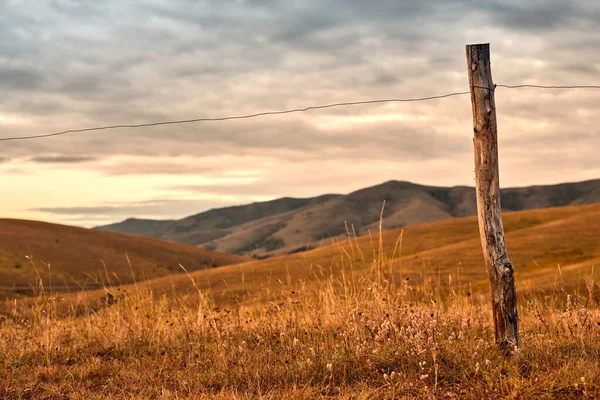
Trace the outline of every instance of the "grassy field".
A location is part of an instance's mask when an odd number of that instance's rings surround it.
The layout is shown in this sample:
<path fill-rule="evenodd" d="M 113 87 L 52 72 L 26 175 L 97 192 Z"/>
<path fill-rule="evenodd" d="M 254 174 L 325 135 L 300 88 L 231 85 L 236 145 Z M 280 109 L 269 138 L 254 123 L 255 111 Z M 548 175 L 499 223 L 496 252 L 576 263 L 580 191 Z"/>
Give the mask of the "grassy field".
<path fill-rule="evenodd" d="M 109 280 L 125 284 L 133 282 L 167 275 L 180 272 L 179 262 L 190 270 L 202 269 L 245 261 L 246 258 L 210 251 L 192 246 L 140 237 L 40 222 L 8 219 L 0 219 L 0 295 L 27 294 L 39 286 L 40 278 L 47 288 L 63 292 L 101 287 Z"/>
<path fill-rule="evenodd" d="M 490 310 L 475 218 L 470 218 L 419 225 L 353 239 L 311 252 L 170 276 L 129 285 L 108 284 L 103 290 L 53 295 L 48 289 L 36 298 L 8 300 L 0 313 L 0 399 L 86 399 L 271 398 L 344 398 L 348 399 L 427 398 L 467 399 L 472 398 L 600 398 L 600 326 L 598 273 L 595 265 L 600 256 L 600 205 L 507 213 L 505 217 L 509 254 L 517 269 L 522 348 L 508 358 L 499 352 L 494 342 Z"/>
<path fill-rule="evenodd" d="M 487 291 L 487 275 L 483 263 L 476 216 L 409 226 L 402 229 L 374 232 L 370 235 L 356 238 L 352 234 L 352 227 L 348 228 L 351 239 L 303 253 L 191 272 L 192 281 L 184 274 L 174 274 L 140 283 L 138 286 L 171 295 L 196 292 L 196 286 L 209 292 L 220 306 L 286 292 L 291 282 L 319 282 L 332 276 L 340 279 L 343 273 L 352 273 L 368 278 L 373 276 L 377 265 L 386 265 L 387 271 L 380 270 L 394 282 L 408 282 L 410 287 L 435 284 L 441 293 L 450 293 L 452 282 L 470 286 L 472 292 Z M 600 268 L 594 268 L 600 258 L 600 204 L 581 206 L 543 209 L 506 213 L 504 217 L 509 255 L 515 266 L 517 288 L 522 295 L 553 295 L 558 285 L 570 292 L 586 292 L 590 279 L 600 282 Z M 104 296 L 109 290 L 114 297 L 124 290 L 132 291 L 134 287 L 130 286 L 111 287 L 88 294 L 97 298 Z"/>
<path fill-rule="evenodd" d="M 392 285 L 384 279 L 375 281 L 351 274 L 342 279 L 328 278 L 316 284 L 290 285 L 285 296 L 278 295 L 256 302 L 220 307 L 201 290 L 194 295 L 160 296 L 150 291 L 131 292 L 99 309 L 80 302 L 76 307 L 47 297 L 27 306 L 18 304 L 0 319 L 0 399 L 132 399 L 220 398 L 225 399 L 337 398 L 356 399 L 419 398 L 473 399 L 478 398 L 597 398 L 600 394 L 600 314 L 592 296 L 563 293 L 560 286 L 553 297 L 520 298 L 522 349 L 510 357 L 502 356 L 493 342 L 489 301 L 483 294 L 470 294 L 468 286 L 454 285 L 452 295 L 441 298 L 433 286 Z"/>

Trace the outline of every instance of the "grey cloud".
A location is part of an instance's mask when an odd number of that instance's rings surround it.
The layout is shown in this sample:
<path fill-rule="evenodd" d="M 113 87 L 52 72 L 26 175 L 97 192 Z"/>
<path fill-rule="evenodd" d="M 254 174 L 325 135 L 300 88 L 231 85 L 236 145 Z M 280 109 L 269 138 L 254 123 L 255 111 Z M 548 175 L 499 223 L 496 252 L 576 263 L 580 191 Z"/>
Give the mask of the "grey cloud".
<path fill-rule="evenodd" d="M 378 85 L 387 86 L 387 85 L 399 83 L 401 80 L 396 74 L 390 71 L 380 71 L 376 73 L 374 77 L 371 81 L 373 84 Z"/>
<path fill-rule="evenodd" d="M 92 76 L 87 77 L 83 76 L 75 79 L 70 79 L 60 86 L 59 91 L 67 93 L 77 94 L 86 93 L 96 93 L 109 89 L 102 86 L 102 84 L 99 80 Z"/>
<path fill-rule="evenodd" d="M 395 127 L 391 124 L 382 124 L 374 126 L 350 131 L 340 139 L 327 138 L 317 139 L 314 151 L 318 151 L 319 143 L 327 148 L 341 147 L 347 149 L 352 156 L 358 159 L 372 158 L 374 154 L 385 159 L 399 157 L 405 160 L 425 160 L 450 154 L 470 152 L 472 145 L 470 139 L 444 134 L 431 128 L 420 129 L 414 126 Z"/>
<path fill-rule="evenodd" d="M 13 103 L 14 105 L 13 111 L 25 110 L 29 113 L 36 115 L 56 115 L 60 113 L 63 113 L 67 106 L 64 101 L 60 101 L 47 99 L 47 100 L 36 97 L 25 97 L 19 99 Z"/>
<path fill-rule="evenodd" d="M 49 3 L 51 8 L 58 13 L 62 14 L 69 17 L 89 18 L 93 16 L 101 16 L 105 11 L 110 1 L 98 2 L 93 1 L 73 2 L 67 2 L 59 0 L 51 0 Z"/>
<path fill-rule="evenodd" d="M 27 155 L 26 149 L 69 157 L 78 157 L 82 149 L 89 149 L 86 156 L 100 158 L 116 153 L 152 157 L 146 161 L 126 161 L 110 166 L 98 165 L 102 170 L 111 174 L 124 174 L 171 173 L 175 174 L 207 172 L 205 164 L 198 170 L 195 166 L 181 165 L 170 157 L 191 156 L 199 160 L 207 156 L 234 154 L 251 154 L 258 155 L 270 150 L 270 157 L 290 151 L 304 154 L 299 158 L 307 160 L 330 156 L 332 150 L 339 149 L 361 158 L 375 154 L 379 157 L 403 157 L 409 159 L 421 159 L 453 153 L 457 151 L 469 151 L 469 141 L 445 132 L 443 125 L 438 123 L 425 125 L 406 122 L 385 122 L 362 124 L 346 124 L 346 128 L 330 132 L 312 125 L 310 121 L 329 116 L 341 118 L 345 115 L 369 115 L 369 106 L 363 106 L 350 110 L 330 110 L 326 113 L 316 112 L 302 115 L 282 117 L 264 117 L 259 119 L 218 123 L 211 122 L 137 129 L 75 133 L 52 140 L 34 141 L 21 151 Z M 136 120 L 155 121 L 161 118 L 148 113 L 145 118 L 140 114 Z M 64 142 L 71 143 L 72 152 L 65 150 Z M 380 111 L 380 106 L 370 108 Z"/>
<path fill-rule="evenodd" d="M 593 65 L 588 64 L 584 63 L 579 63 L 576 62 L 572 63 L 564 64 L 559 67 L 562 71 L 579 74 L 589 75 L 594 77 L 598 76 L 599 71 L 600 72 L 599 68 Z"/>
<path fill-rule="evenodd" d="M 340 24 L 342 20 L 339 15 L 319 12 L 306 12 L 306 11 L 294 16 L 293 20 L 288 20 L 286 25 L 279 31 L 272 34 L 270 39 L 277 43 L 283 43 L 294 46 L 298 49 L 315 51 L 333 49 L 340 49 L 341 46 L 347 45 L 349 39 L 351 40 L 356 38 L 345 36 L 334 38 L 329 37 L 329 40 L 322 40 L 325 33 Z"/>
<path fill-rule="evenodd" d="M 96 220 L 106 220 L 117 221 L 134 215 L 143 218 L 168 218 L 174 215 L 182 217 L 215 207 L 223 207 L 233 204 L 216 198 L 211 200 L 191 200 L 169 199 L 154 199 L 146 201 L 117 204 L 112 203 L 86 207 L 43 207 L 27 210 L 28 211 L 42 212 L 63 218 L 66 217 L 70 219 L 77 218 L 87 221 Z"/>
<path fill-rule="evenodd" d="M 381 1 L 366 6 L 361 2 L 332 1 L 317 5 L 252 2 L 241 4 L 218 2 L 179 2 L 183 7 L 175 7 L 173 3 L 157 1 L 151 6 L 130 7 L 117 2 L 107 2 L 103 5 L 84 4 L 73 6 L 54 1 L 50 7 L 61 16 L 81 19 L 74 27 L 54 30 L 53 55 L 49 54 L 46 47 L 37 46 L 33 37 L 21 44 L 32 51 L 32 55 L 45 64 L 50 93 L 60 93 L 62 97 L 79 102 L 71 105 L 54 96 L 38 101 L 38 106 L 29 110 L 56 108 L 56 104 L 61 104 L 63 112 L 82 114 L 94 119 L 115 120 L 133 119 L 144 108 L 147 114 L 159 114 L 159 105 L 147 100 L 160 95 L 152 88 L 166 84 L 146 72 L 133 74 L 130 68 L 149 66 L 161 71 L 164 76 L 186 80 L 213 75 L 210 82 L 196 82 L 214 87 L 220 76 L 225 79 L 252 71 L 257 72 L 275 68 L 285 62 L 289 55 L 297 55 L 301 49 L 308 58 L 318 52 L 327 55 L 327 62 L 312 63 L 312 72 L 332 68 L 330 78 L 355 84 L 355 79 L 350 80 L 334 72 L 339 66 L 362 65 L 369 56 L 368 47 L 359 44 L 365 35 L 352 26 L 371 25 L 371 35 L 384 34 L 376 20 L 393 13 L 404 19 L 422 13 L 425 6 L 428 11 L 440 9 L 436 2 L 429 2 L 425 5 L 401 5 L 397 2 Z M 362 80 L 362 85 L 394 84 L 390 74 Z M 161 24 L 165 17 L 199 27 L 199 31 L 191 34 L 188 26 Z M 33 31 L 40 33 L 48 26 L 59 23 L 60 18 L 54 16 Z M 9 9 L 8 26 L 24 17 L 19 13 Z M 157 22 L 133 24 L 126 18 L 129 13 L 135 13 L 141 22 Z M 71 61 L 73 54 L 78 64 L 68 62 L 56 64 L 61 55 Z M 174 87 L 169 96 L 182 97 L 181 87 Z M 404 34 L 411 34 L 410 28 L 399 28 L 407 24 L 394 24 Z M 107 17 L 112 14 L 121 15 L 108 25 Z M 182 57 L 188 53 L 194 56 L 187 63 Z M 266 39 L 263 43 L 256 42 L 257 35 Z M 337 29 L 336 34 L 322 36 L 333 29 Z M 198 59 L 208 60 L 205 65 L 198 65 Z M 294 65 L 285 65 L 286 70 L 294 71 Z M 144 78 L 150 85 L 142 84 Z"/>
<path fill-rule="evenodd" d="M 328 179 L 331 177 L 327 174 L 321 174 L 321 176 L 317 176 L 312 172 L 303 177 L 296 178 L 292 178 L 276 171 L 272 171 L 268 176 L 263 177 L 256 182 L 246 184 L 200 185 L 176 185 L 166 186 L 161 188 L 170 192 L 222 196 L 237 196 L 243 198 L 249 198 L 256 196 L 275 198 L 289 196 L 295 196 L 318 195 L 327 193 L 330 194 L 329 184 Z M 355 182 L 354 186 L 358 189 L 358 185 Z M 349 182 L 344 182 L 345 186 Z"/>
<path fill-rule="evenodd" d="M 491 40 L 495 79 L 500 83 L 571 83 L 595 79 L 600 65 L 599 5 L 593 1 L 460 1 L 336 0 L 293 2 L 269 0 L 225 1 L 154 0 L 142 3 L 111 0 L 100 2 L 30 2 L 30 10 L 0 1 L 0 84 L 4 92 L 0 98 L 1 136 L 36 134 L 93 126 L 230 115 L 340 101 L 439 94 L 466 88 L 464 43 Z M 217 155 L 248 155 L 280 160 L 280 164 L 337 161 L 341 163 L 403 160 L 419 162 L 455 159 L 471 152 L 470 136 L 449 129 L 469 130 L 470 112 L 468 97 L 423 104 L 421 108 L 402 105 L 401 112 L 416 113 L 423 109 L 435 110 L 437 117 L 426 123 L 395 121 L 372 124 L 346 124 L 345 132 L 317 128 L 310 123 L 319 117 L 369 114 L 384 111 L 384 106 L 325 110 L 301 116 L 293 115 L 260 119 L 127 130 L 87 132 L 38 141 L 5 143 L 3 158 L 26 159 L 37 153 L 75 159 L 82 154 L 100 162 L 81 165 L 109 174 L 218 174 L 234 165 L 209 166 L 202 162 L 182 166 L 174 157 L 202 158 Z M 543 94 L 538 91 L 497 91 L 500 130 L 516 118 L 531 124 L 543 120 L 551 123 L 542 143 L 527 139 L 503 141 L 506 149 L 515 152 L 523 142 L 541 147 L 558 147 L 565 137 L 576 136 L 577 145 L 596 144 L 591 127 L 597 125 L 598 100 L 584 94 L 573 100 L 567 93 Z M 147 159 L 106 164 L 102 160 L 120 155 Z M 591 168 L 587 152 L 580 161 L 568 159 L 580 168 Z M 573 118 L 576 110 L 587 111 L 590 118 Z M 230 190 L 233 195 L 245 195 L 242 188 Z M 336 183 L 345 168 L 338 174 L 329 176 Z M 256 187 L 259 192 L 269 194 L 268 187 Z M 531 158 L 532 165 L 543 161 Z"/>
<path fill-rule="evenodd" d="M 44 164 L 75 164 L 93 161 L 97 160 L 95 157 L 81 156 L 36 156 L 38 157 L 33 157 L 27 160 L 30 162 Z"/>
<path fill-rule="evenodd" d="M 273 177 L 269 177 L 268 181 L 264 181 L 248 184 L 207 185 L 177 185 L 169 186 L 162 188 L 165 190 L 180 192 L 222 195 L 247 196 L 266 196 L 277 197 L 281 195 L 292 188 L 281 185 L 280 182 L 273 182 Z"/>
<path fill-rule="evenodd" d="M 522 30 L 538 32 L 557 29 L 567 24 L 575 17 L 581 16 L 585 13 L 573 2 L 568 2 L 553 0 L 551 1 L 534 1 L 530 2 L 512 1 L 495 1 L 487 3 L 483 8 L 488 10 L 493 18 L 497 20 L 500 24 L 508 27 Z"/>
<path fill-rule="evenodd" d="M 166 187 L 166 189 L 184 192 L 211 193 L 218 193 L 231 195 L 232 194 L 237 195 L 244 194 L 265 195 L 263 194 L 273 195 L 278 191 L 273 189 L 275 188 L 255 185 L 175 185 L 177 186 Z"/>
<path fill-rule="evenodd" d="M 515 151 L 507 158 L 507 162 L 516 165 L 523 166 L 523 170 L 531 173 L 544 172 L 550 174 L 556 174 L 556 170 L 569 171 L 575 171 L 579 170 L 600 173 L 597 158 L 597 153 L 593 150 L 587 149 L 580 146 L 563 146 L 554 150 L 547 150 L 538 152 L 532 155 L 531 152 Z M 526 167 L 533 161 L 539 168 L 530 168 Z M 566 177 L 563 181 L 572 181 L 575 179 Z"/>
<path fill-rule="evenodd" d="M 204 165 L 187 164 L 176 160 L 165 159 L 154 161 L 150 160 L 136 161 L 125 161 L 106 166 L 102 166 L 97 169 L 108 175 L 120 176 L 127 175 L 154 175 L 158 174 L 167 175 L 184 175 L 211 174 L 219 169 L 216 167 L 208 167 Z"/>
<path fill-rule="evenodd" d="M 263 199 L 289 196 L 294 197 L 308 197 L 321 195 L 327 193 L 346 193 L 391 179 L 403 179 L 409 171 L 402 171 L 393 167 L 397 162 L 379 163 L 376 173 L 373 169 L 365 168 L 365 164 L 350 156 L 342 160 L 316 160 L 312 162 L 296 161 L 282 164 L 277 168 L 266 168 L 258 172 L 253 181 L 247 183 L 239 182 L 234 182 L 226 184 L 203 184 L 169 185 L 159 188 L 173 194 L 213 196 L 234 196 L 241 199 L 259 196 Z M 378 176 L 377 180 L 373 180 L 374 173 Z"/>
<path fill-rule="evenodd" d="M 301 152 L 299 159 L 308 160 L 329 157 L 333 149 L 343 150 L 344 154 L 360 159 L 378 157 L 383 159 L 401 157 L 407 160 L 420 160 L 463 152 L 470 152 L 472 144 L 469 138 L 450 135 L 440 127 L 426 127 L 404 123 L 398 126 L 394 123 L 379 123 L 367 124 L 363 127 L 350 127 L 346 130 L 340 130 L 334 135 L 297 120 L 295 123 L 256 123 L 247 127 L 210 126 L 198 131 L 192 127 L 183 128 L 175 135 L 171 134 L 170 138 L 173 142 L 172 155 L 177 155 L 178 151 L 183 154 L 195 154 L 198 160 L 210 155 L 244 154 L 260 156 L 267 153 L 272 157 L 286 157 L 288 151 Z M 112 173 L 118 174 L 141 173 L 173 173 L 177 174 L 209 172 L 216 169 L 225 169 L 232 166 L 224 165 L 207 168 L 204 164 L 199 167 L 193 165 L 183 165 L 177 160 L 152 161 L 124 163 L 111 169 Z M 163 134 L 160 129 L 152 134 L 157 140 Z M 166 142 L 162 150 L 163 156 L 170 151 Z"/>
<path fill-rule="evenodd" d="M 38 89 L 44 81 L 43 76 L 40 72 L 21 68 L 2 66 L 0 63 L 0 88 L 7 90 L 25 91 Z"/>

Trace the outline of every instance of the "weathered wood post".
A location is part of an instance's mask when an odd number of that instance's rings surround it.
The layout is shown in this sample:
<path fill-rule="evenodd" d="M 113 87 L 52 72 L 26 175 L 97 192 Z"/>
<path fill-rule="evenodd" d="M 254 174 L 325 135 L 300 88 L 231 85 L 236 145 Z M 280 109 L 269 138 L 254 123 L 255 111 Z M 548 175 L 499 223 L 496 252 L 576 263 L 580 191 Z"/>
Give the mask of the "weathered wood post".
<path fill-rule="evenodd" d="M 518 327 L 518 318 L 514 280 L 514 268 L 508 257 L 503 228 L 501 210 L 499 180 L 496 112 L 494 96 L 495 87 L 491 73 L 489 44 L 466 45 L 466 52 L 473 118 L 477 207 L 480 235 L 483 253 L 491 288 L 494 325 L 496 341 L 505 351 L 520 347 Z"/>

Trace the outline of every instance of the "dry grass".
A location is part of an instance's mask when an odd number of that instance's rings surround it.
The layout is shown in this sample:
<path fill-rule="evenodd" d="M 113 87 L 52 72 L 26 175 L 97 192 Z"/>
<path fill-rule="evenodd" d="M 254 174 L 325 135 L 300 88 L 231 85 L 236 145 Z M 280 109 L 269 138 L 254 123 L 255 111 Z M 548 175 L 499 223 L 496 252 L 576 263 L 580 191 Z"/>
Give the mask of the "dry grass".
<path fill-rule="evenodd" d="M 318 284 L 332 276 L 342 279 L 342 271 L 366 278 L 373 277 L 374 265 L 384 263 L 393 281 L 400 282 L 408 277 L 413 287 L 435 284 L 442 293 L 449 293 L 458 282 L 471 285 L 473 291 L 487 290 L 487 275 L 483 264 L 476 217 L 469 217 L 410 226 L 356 238 L 349 227 L 350 240 L 341 241 L 329 246 L 302 253 L 199 271 L 190 272 L 197 286 L 211 292 L 218 306 L 227 306 L 242 300 L 251 300 L 268 292 L 285 292 L 288 280 L 312 282 Z M 509 254 L 515 266 L 518 292 L 527 296 L 553 296 L 568 293 L 589 293 L 586 280 L 600 281 L 600 268 L 595 267 L 600 258 L 600 204 L 584 206 L 555 208 L 506 213 L 504 217 Z M 195 292 L 196 288 L 184 273 L 137 283 L 140 288 L 150 288 L 156 292 L 176 295 Z M 88 295 L 99 298 L 106 294 L 103 290 Z M 134 291 L 134 286 L 123 286 L 121 290 Z M 600 291 L 595 290 L 594 296 L 600 301 Z M 113 295 L 118 295 L 116 288 L 111 288 Z"/>
<path fill-rule="evenodd" d="M 359 271 L 347 249 L 340 246 L 337 274 L 324 274 L 321 279 L 296 278 L 291 272 L 266 284 L 248 300 L 218 304 L 209 290 L 202 289 L 191 274 L 188 278 L 197 290 L 193 293 L 160 293 L 142 288 L 106 298 L 101 307 L 85 296 L 78 302 L 44 295 L 32 303 L 13 302 L 0 319 L 0 399 L 84 399 L 271 398 L 338 398 L 357 399 L 410 398 L 596 398 L 600 396 L 600 317 L 594 295 L 597 285 L 589 275 L 587 291 L 570 292 L 557 281 L 553 291 L 544 297 L 521 292 L 520 307 L 523 348 L 511 357 L 504 357 L 494 345 L 489 300 L 457 275 L 450 275 L 442 288 L 436 279 L 392 281 L 401 251 L 399 240 L 390 252 L 375 241 L 369 271 Z"/>
<path fill-rule="evenodd" d="M 192 246 L 136 236 L 33 221 L 6 219 L 0 219 L 0 295 L 13 294 L 29 294 L 40 277 L 48 288 L 52 282 L 53 289 L 64 292 L 98 287 L 117 276 L 124 284 L 145 279 L 165 276 L 179 271 L 178 263 L 182 263 L 190 270 L 203 269 L 246 261 L 247 258 L 215 252 Z M 130 275 L 130 259 L 134 275 Z"/>
<path fill-rule="evenodd" d="M 211 290 L 219 304 L 234 299 L 252 297 L 273 282 L 286 281 L 288 274 L 295 280 L 306 279 L 321 280 L 331 272 L 339 276 L 340 271 L 351 266 L 355 272 L 368 273 L 379 259 L 380 249 L 396 261 L 392 269 L 396 280 L 407 277 L 422 281 L 433 274 L 441 286 L 451 273 L 479 289 L 487 287 L 486 271 L 481 267 L 481 253 L 476 217 L 468 217 L 409 226 L 355 238 L 352 226 L 348 227 L 351 239 L 307 252 L 205 270 L 207 264 L 221 265 L 242 262 L 244 258 L 212 252 L 190 246 L 128 235 L 26 221 L 0 220 L 0 293 L 2 297 L 18 294 L 13 285 L 23 293 L 30 292 L 40 275 L 46 287 L 62 292 L 83 287 L 88 290 L 119 279 L 122 284 L 133 283 L 125 253 L 129 255 L 137 284 L 170 293 L 174 288 L 184 292 L 195 290 L 189 279 L 180 273 L 179 262 L 188 269 L 202 290 Z M 511 212 L 503 215 L 510 257 L 516 267 L 517 282 L 520 290 L 552 294 L 558 280 L 567 290 L 586 291 L 583 275 L 590 274 L 600 282 L 600 269 L 592 269 L 600 258 L 600 204 L 589 205 Z M 402 235 L 402 249 L 396 248 Z M 92 295 L 104 296 L 103 290 Z M 34 263 L 26 257 L 32 254 Z M 122 289 L 134 290 L 133 285 Z"/>

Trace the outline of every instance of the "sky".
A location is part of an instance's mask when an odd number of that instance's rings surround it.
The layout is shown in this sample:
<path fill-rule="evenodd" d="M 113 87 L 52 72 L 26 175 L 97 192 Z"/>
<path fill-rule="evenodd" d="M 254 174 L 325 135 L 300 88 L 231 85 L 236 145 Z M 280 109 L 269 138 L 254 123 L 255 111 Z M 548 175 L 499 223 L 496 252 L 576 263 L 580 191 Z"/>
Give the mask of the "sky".
<path fill-rule="evenodd" d="M 104 0 L 0 0 L 0 137 L 35 135 L 88 127 L 246 114 L 339 102 L 438 95 L 468 90 L 465 43 L 490 43 L 493 79 L 496 84 L 536 84 L 547 85 L 600 84 L 600 5 L 597 1 L 355 0 Z M 474 185 L 471 108 L 469 95 L 415 103 L 390 103 L 354 106 L 242 120 L 78 133 L 36 140 L 0 142 L 0 217 L 33 219 L 89 227 L 133 217 L 165 219 L 179 218 L 213 208 L 268 200 L 284 196 L 307 197 L 328 193 L 346 193 L 394 179 L 439 186 Z M 600 90 L 496 89 L 501 187 L 547 184 L 600 178 Z"/>

